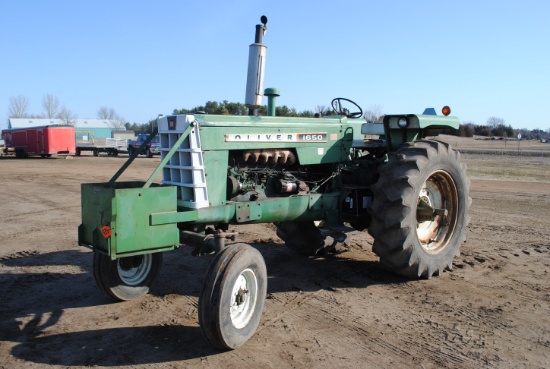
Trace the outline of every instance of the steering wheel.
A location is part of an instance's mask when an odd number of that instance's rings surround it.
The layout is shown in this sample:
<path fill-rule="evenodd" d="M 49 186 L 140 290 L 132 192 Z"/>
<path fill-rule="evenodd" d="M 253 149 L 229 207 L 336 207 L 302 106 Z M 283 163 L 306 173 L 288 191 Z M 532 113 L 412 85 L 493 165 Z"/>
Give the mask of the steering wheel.
<path fill-rule="evenodd" d="M 360 118 L 363 114 L 363 112 L 359 105 L 354 102 L 351 100 L 344 98 L 336 98 L 332 100 L 331 105 L 334 111 L 339 115 L 344 115 L 349 118 Z M 349 103 L 359 110 L 357 111 L 352 113 L 349 109 L 345 108 L 342 103 L 344 101 Z"/>

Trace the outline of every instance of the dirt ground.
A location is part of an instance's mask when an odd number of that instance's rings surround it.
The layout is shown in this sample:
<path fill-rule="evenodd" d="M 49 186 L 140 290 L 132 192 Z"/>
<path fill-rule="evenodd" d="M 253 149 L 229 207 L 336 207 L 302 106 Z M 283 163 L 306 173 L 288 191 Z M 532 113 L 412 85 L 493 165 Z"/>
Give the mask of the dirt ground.
<path fill-rule="evenodd" d="M 467 239 L 452 271 L 428 280 L 406 280 L 383 270 L 371 250 L 372 240 L 365 231 L 348 235 L 346 252 L 332 257 L 312 259 L 297 256 L 277 238 L 271 225 L 233 226 L 240 234 L 238 241 L 250 243 L 259 249 L 266 260 L 269 278 L 268 294 L 261 324 L 256 334 L 239 350 L 224 352 L 211 348 L 202 336 L 198 323 L 197 305 L 202 278 L 211 256 L 192 257 L 191 248 L 183 247 L 165 254 L 163 268 L 151 294 L 130 302 L 112 303 L 96 286 L 92 273 L 92 251 L 77 245 L 77 228 L 80 222 L 80 182 L 107 182 L 124 161 L 126 157 L 86 156 L 72 158 L 28 159 L 0 158 L 0 369 L 90 367 L 156 368 L 550 368 L 550 157 L 464 154 L 462 158 L 469 168 L 473 201 Z M 122 179 L 146 179 L 160 160 L 139 158 L 129 169 Z"/>

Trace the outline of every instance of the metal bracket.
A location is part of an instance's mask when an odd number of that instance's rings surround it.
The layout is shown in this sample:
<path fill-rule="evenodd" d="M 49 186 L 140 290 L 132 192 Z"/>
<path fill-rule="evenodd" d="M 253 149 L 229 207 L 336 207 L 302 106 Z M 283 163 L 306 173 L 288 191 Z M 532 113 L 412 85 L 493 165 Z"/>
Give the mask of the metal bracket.
<path fill-rule="evenodd" d="M 260 202 L 252 202 L 250 203 L 239 203 L 236 205 L 235 214 L 236 220 L 238 223 L 242 223 L 261 219 L 262 215 L 262 210 Z"/>

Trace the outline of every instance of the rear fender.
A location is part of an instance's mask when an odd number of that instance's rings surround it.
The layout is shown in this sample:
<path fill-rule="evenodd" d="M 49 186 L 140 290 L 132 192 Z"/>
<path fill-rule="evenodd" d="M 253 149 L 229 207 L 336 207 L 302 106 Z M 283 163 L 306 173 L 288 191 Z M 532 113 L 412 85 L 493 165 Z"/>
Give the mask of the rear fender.
<path fill-rule="evenodd" d="M 446 129 L 459 129 L 460 122 L 457 117 L 426 115 L 420 115 L 409 114 L 405 115 L 387 115 L 384 117 L 383 124 L 387 145 L 388 151 L 395 151 L 402 143 L 416 141 L 424 138 L 429 135 L 428 130 L 432 134 L 433 130 Z M 400 121 L 405 123 L 400 125 Z"/>

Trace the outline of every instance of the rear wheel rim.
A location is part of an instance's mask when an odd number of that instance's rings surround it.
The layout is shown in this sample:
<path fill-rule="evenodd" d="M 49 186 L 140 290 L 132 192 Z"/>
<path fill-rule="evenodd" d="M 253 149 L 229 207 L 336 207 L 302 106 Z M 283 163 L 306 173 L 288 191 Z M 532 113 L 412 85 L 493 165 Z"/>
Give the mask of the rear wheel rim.
<path fill-rule="evenodd" d="M 433 220 L 422 220 L 417 216 L 417 237 L 423 249 L 427 252 L 432 254 L 436 254 L 443 250 L 449 243 L 455 231 L 458 214 L 458 193 L 457 186 L 451 175 L 447 171 L 439 170 L 434 172 L 427 178 L 422 187 L 419 194 L 418 202 L 423 201 L 433 208 L 446 210 L 447 215 L 435 215 Z"/>

